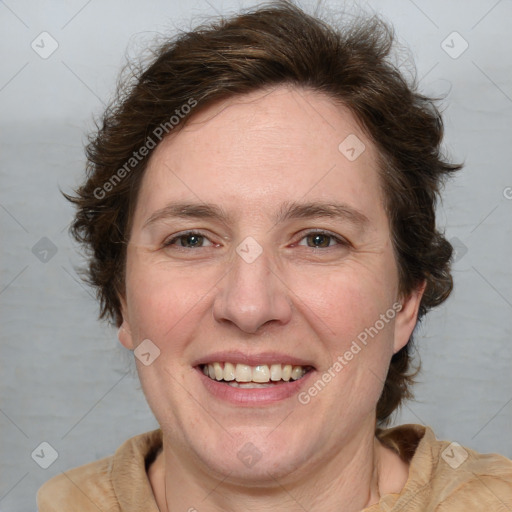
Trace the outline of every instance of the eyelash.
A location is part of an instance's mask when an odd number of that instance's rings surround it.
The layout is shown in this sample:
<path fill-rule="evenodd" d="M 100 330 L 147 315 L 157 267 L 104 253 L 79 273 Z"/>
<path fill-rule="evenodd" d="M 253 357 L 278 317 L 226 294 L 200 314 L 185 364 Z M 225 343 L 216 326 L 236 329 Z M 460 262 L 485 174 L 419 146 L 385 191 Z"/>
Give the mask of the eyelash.
<path fill-rule="evenodd" d="M 299 240 L 299 242 L 311 235 L 323 235 L 328 237 L 336 241 L 337 245 L 346 247 L 350 245 L 348 241 L 327 231 L 321 230 L 312 230 L 305 233 Z M 208 240 L 213 244 L 209 238 L 204 234 L 199 231 L 189 230 L 191 231 L 185 231 L 176 235 L 169 239 L 168 239 L 162 244 L 164 248 L 174 245 L 175 242 L 182 238 L 193 235 L 197 235 L 202 237 Z M 313 249 L 329 249 L 335 247 L 330 245 L 326 247 L 307 247 Z M 183 250 L 195 249 L 193 247 L 175 246 L 180 249 Z M 204 248 L 203 246 L 198 248 Z"/>

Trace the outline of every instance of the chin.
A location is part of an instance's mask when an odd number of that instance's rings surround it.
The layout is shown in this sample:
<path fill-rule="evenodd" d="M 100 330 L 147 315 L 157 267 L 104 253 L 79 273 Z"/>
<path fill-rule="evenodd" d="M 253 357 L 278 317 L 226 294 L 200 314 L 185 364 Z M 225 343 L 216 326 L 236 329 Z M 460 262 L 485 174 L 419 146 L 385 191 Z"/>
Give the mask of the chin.
<path fill-rule="evenodd" d="M 217 436 L 204 444 L 204 440 L 197 447 L 196 454 L 208 470 L 208 474 L 215 474 L 219 479 L 246 486 L 276 485 L 278 480 L 284 479 L 292 473 L 296 474 L 313 456 L 315 452 L 314 446 L 310 445 L 312 432 L 309 428 L 302 437 L 296 429 L 292 432 L 288 429 L 283 429 L 278 433 L 273 429 L 249 428 L 226 432 L 219 438 Z M 195 444 L 190 438 L 191 445 Z"/>

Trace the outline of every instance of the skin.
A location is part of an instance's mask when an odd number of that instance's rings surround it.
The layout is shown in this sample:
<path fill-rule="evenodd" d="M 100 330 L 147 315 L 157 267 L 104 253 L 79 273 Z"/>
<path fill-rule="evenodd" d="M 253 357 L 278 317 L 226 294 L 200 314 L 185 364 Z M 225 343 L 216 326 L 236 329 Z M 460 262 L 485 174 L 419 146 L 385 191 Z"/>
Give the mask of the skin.
<path fill-rule="evenodd" d="M 423 286 L 406 297 L 398 296 L 398 274 L 380 188 L 375 148 L 349 111 L 318 92 L 282 86 L 220 102 L 194 115 L 183 129 L 167 138 L 155 149 L 142 180 L 127 251 L 126 296 L 122 298 L 123 324 L 118 335 L 123 345 L 132 350 L 145 339 L 151 340 L 162 352 L 149 367 L 137 360 L 138 373 L 146 398 L 163 431 L 164 447 L 148 473 L 160 510 L 239 511 L 249 510 L 316 511 L 358 511 L 377 502 L 382 494 L 401 491 L 408 477 L 408 465 L 375 439 L 375 411 L 392 355 L 406 344 L 415 325 Z M 205 355 L 224 350 L 236 350 L 252 355 L 271 350 L 304 358 L 315 367 L 312 383 L 324 374 L 365 328 L 370 327 L 399 300 L 403 308 L 307 405 L 300 404 L 296 396 L 265 406 L 237 406 L 209 395 L 192 364 Z M 364 226 L 343 218 L 317 217 L 275 221 L 280 206 L 293 202 L 343 203 L 367 217 Z M 207 218 L 167 218 L 144 225 L 155 212 L 177 202 L 218 204 L 232 217 L 228 222 Z M 351 133 L 365 143 L 365 151 L 352 162 L 337 147 Z M 250 235 L 263 249 L 256 261 L 247 264 L 235 250 Z M 249 468 L 236 455 L 248 441 L 257 447 L 262 459 Z M 205 239 L 196 239 L 174 237 L 187 230 L 199 230 Z M 340 244 L 334 238 L 314 236 L 321 229 L 349 243 Z M 172 246 L 163 243 L 174 238 Z"/>

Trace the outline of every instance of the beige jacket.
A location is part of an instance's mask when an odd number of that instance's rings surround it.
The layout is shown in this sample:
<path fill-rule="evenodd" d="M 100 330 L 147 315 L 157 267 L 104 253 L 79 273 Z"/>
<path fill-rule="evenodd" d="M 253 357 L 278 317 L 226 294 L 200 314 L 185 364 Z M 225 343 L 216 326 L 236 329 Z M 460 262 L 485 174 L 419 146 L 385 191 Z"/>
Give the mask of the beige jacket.
<path fill-rule="evenodd" d="M 404 459 L 410 463 L 409 477 L 400 494 L 389 494 L 382 497 L 379 503 L 368 508 L 363 512 L 512 512 L 512 461 L 497 454 L 484 455 L 447 441 L 438 441 L 430 428 L 417 425 L 405 425 L 381 431 L 377 434 L 382 442 L 394 449 Z M 159 512 L 146 471 L 162 444 L 161 431 L 157 430 L 133 438 L 127 441 L 110 457 L 64 472 L 45 483 L 38 492 L 38 512 Z"/>

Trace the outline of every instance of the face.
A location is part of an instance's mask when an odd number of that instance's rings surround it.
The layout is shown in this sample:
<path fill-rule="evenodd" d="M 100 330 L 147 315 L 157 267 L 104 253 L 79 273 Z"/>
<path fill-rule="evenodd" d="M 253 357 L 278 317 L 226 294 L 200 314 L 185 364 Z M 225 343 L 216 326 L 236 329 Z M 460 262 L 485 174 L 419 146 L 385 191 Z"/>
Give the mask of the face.
<path fill-rule="evenodd" d="M 126 294 L 122 301 L 124 321 L 119 335 L 123 345 L 145 355 L 136 361 L 143 390 L 177 461 L 217 474 L 255 481 L 273 476 L 301 475 L 331 461 L 374 431 L 376 406 L 392 355 L 408 341 L 416 320 L 421 291 L 398 297 L 398 275 L 378 176 L 375 148 L 348 111 L 317 92 L 280 87 L 230 99 L 196 114 L 183 129 L 160 143 L 151 157 L 140 189 L 127 251 Z"/>

